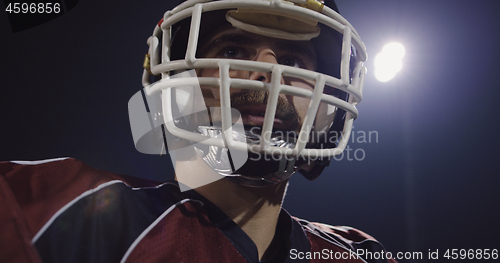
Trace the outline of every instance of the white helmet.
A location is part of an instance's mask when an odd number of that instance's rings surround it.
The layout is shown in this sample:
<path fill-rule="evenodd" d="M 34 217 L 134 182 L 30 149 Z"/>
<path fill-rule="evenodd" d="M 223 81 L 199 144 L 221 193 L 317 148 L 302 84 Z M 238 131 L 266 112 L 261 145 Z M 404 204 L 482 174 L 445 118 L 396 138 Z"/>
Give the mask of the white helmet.
<path fill-rule="evenodd" d="M 187 0 L 165 14 L 148 40 L 149 48 L 144 64 L 143 83 L 144 89 L 129 101 L 130 118 L 136 149 L 147 154 L 166 154 L 165 144 L 171 152 L 190 143 L 195 145 L 196 151 L 210 167 L 223 176 L 248 185 L 263 185 L 287 179 L 298 170 L 311 180 L 317 177 L 330 162 L 331 157 L 342 153 L 347 144 L 354 120 L 359 115 L 355 105 L 361 101 L 366 70 L 363 64 L 367 57 L 364 44 L 351 24 L 339 14 L 333 0 L 322 1 L 314 0 L 221 0 L 217 1 L 201 0 Z M 312 70 L 252 60 L 198 57 L 200 42 L 209 32 L 223 24 L 230 25 L 241 30 L 266 37 L 296 41 L 311 41 L 317 54 L 316 70 Z M 266 92 L 265 107 L 262 125 L 256 130 L 242 122 L 238 107 L 234 106 L 231 96 L 232 89 Z M 274 127 L 279 105 L 279 98 L 286 95 L 308 99 L 309 105 L 297 131 L 284 131 Z M 271 76 L 269 81 L 232 78 L 230 71 L 265 72 Z M 218 107 L 206 107 L 202 87 L 217 87 L 220 93 Z M 293 78 L 311 82 L 315 89 L 308 90 L 289 85 L 281 80 L 285 78 Z M 196 77 L 197 71 L 216 68 L 219 72 L 217 77 Z M 214 121 L 214 114 L 221 117 Z"/>

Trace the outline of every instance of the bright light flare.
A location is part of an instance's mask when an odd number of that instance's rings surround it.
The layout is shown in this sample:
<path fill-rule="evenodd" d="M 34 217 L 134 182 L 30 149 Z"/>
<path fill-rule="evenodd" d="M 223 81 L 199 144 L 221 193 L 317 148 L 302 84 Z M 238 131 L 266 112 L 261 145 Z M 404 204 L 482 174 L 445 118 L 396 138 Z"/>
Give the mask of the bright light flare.
<path fill-rule="evenodd" d="M 381 52 L 376 55 L 374 60 L 375 68 L 374 74 L 376 79 L 381 82 L 386 82 L 390 80 L 395 76 L 397 72 L 401 70 L 402 66 L 402 59 L 405 54 L 405 50 L 403 45 L 399 43 L 391 43 L 384 46 Z"/>

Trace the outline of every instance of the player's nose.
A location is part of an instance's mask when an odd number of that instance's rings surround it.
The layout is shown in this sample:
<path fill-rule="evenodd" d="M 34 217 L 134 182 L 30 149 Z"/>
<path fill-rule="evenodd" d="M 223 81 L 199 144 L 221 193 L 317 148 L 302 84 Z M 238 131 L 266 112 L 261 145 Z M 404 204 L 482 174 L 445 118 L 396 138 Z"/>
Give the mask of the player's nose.
<path fill-rule="evenodd" d="M 276 55 L 274 51 L 269 48 L 265 48 L 258 51 L 256 56 L 254 59 L 254 61 L 270 63 L 274 64 L 278 64 Z M 250 72 L 249 80 L 257 80 L 269 83 L 271 82 L 271 78 L 272 74 L 271 72 L 267 72 L 253 71 L 254 72 Z"/>

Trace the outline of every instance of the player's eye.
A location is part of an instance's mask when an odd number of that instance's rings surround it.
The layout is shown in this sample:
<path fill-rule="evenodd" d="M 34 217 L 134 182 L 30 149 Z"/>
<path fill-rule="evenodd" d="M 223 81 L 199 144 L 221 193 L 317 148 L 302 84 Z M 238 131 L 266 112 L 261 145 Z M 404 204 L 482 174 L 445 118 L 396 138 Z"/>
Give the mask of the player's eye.
<path fill-rule="evenodd" d="M 229 46 L 221 49 L 218 56 L 223 58 L 236 59 L 244 59 L 247 57 L 247 53 L 243 48 L 234 46 Z"/>
<path fill-rule="evenodd" d="M 277 62 L 282 65 L 298 68 L 310 70 L 315 70 L 316 66 L 316 57 L 314 47 L 309 43 L 297 43 L 289 41 L 288 42 L 284 42 L 277 46 L 275 50 L 277 57 Z"/>
<path fill-rule="evenodd" d="M 301 67 L 301 66 L 298 60 L 292 56 L 282 56 L 284 57 L 280 57 L 278 61 L 279 64 L 294 67 Z"/>
<path fill-rule="evenodd" d="M 234 58 L 238 57 L 239 53 L 240 55 L 240 50 L 239 52 L 238 48 L 232 47 L 228 47 L 230 48 L 225 49 L 224 54 L 224 56 L 230 58 Z"/>

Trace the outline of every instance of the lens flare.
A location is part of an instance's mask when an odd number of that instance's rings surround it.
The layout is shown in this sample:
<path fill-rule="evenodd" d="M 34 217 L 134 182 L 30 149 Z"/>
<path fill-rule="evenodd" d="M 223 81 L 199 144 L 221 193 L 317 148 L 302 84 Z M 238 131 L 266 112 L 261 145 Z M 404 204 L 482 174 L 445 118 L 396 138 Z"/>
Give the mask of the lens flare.
<path fill-rule="evenodd" d="M 386 82 L 390 80 L 395 77 L 396 73 L 401 70 L 403 65 L 402 60 L 405 54 L 405 50 L 403 45 L 399 43 L 391 43 L 384 46 L 381 52 L 376 55 L 374 60 L 375 68 L 374 74 L 376 79 L 381 82 Z"/>

